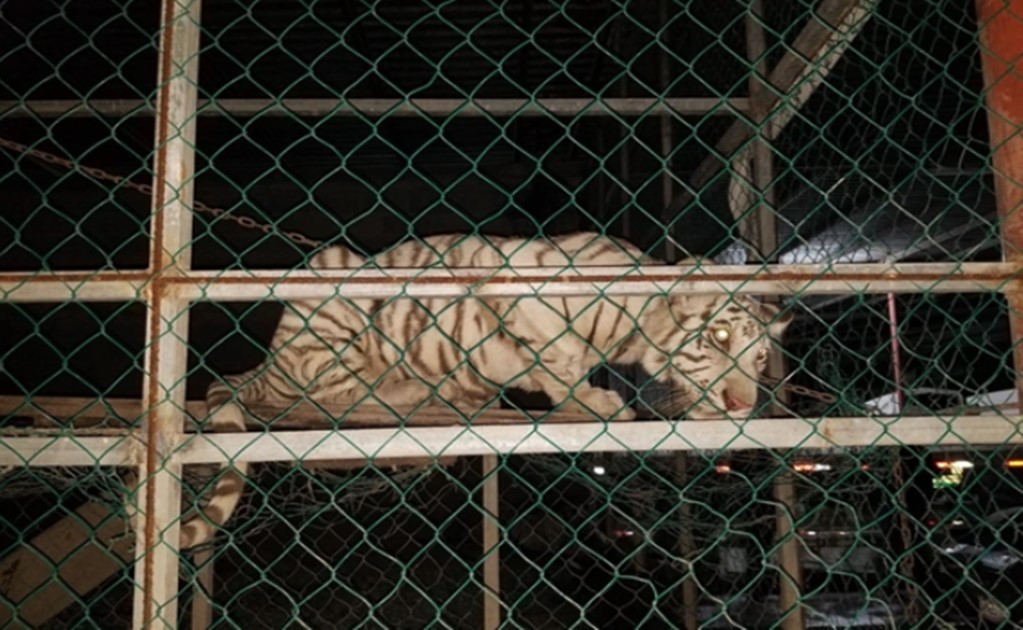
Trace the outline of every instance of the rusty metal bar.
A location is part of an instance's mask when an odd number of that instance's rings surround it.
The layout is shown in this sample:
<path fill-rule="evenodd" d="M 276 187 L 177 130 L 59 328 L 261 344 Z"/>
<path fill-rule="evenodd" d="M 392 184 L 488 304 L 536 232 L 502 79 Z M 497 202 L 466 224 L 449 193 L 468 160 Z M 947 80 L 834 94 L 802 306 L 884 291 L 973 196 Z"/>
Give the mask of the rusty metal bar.
<path fill-rule="evenodd" d="M 898 312 L 897 308 L 896 297 L 894 293 L 889 293 L 887 296 L 887 302 L 889 321 L 889 331 L 892 356 L 892 365 L 895 388 L 895 395 L 898 412 L 900 415 L 903 410 L 905 402 L 905 392 L 903 386 L 901 355 L 901 351 L 898 333 Z"/>
<path fill-rule="evenodd" d="M 187 367 L 188 301 L 176 296 L 167 279 L 187 273 L 191 260 L 195 128 L 201 0 L 162 0 L 156 117 L 150 264 L 151 279 L 147 299 L 146 348 L 142 403 L 145 412 L 138 433 L 145 445 L 139 468 L 135 508 L 136 550 L 133 628 L 176 627 L 178 618 L 179 526 L 181 507 L 181 464 L 175 460 L 173 446 L 182 440 L 185 372 Z"/>
<path fill-rule="evenodd" d="M 980 52 L 984 81 L 997 209 L 999 216 L 1004 260 L 1015 262 L 1023 261 L 1023 0 L 977 0 L 977 16 L 980 34 Z M 1020 401 L 1023 406 L 1023 293 L 1009 290 L 1007 297 L 1010 314 L 1010 328 Z"/>
<path fill-rule="evenodd" d="M 1019 263 L 921 263 L 894 265 L 790 265 L 689 267 L 685 266 L 618 267 L 503 269 L 488 269 L 353 271 L 336 270 L 292 272 L 282 278 L 278 272 L 198 272 L 168 281 L 176 285 L 176 296 L 184 299 L 201 300 L 325 297 L 371 298 L 400 296 L 419 297 L 457 297 L 470 292 L 478 296 L 546 296 L 649 295 L 655 293 L 720 293 L 780 295 L 800 294 L 916 292 L 980 292 L 1005 289 L 1007 284 L 1015 283 L 1023 271 Z"/>
<path fill-rule="evenodd" d="M 707 97 L 673 98 L 612 97 L 608 98 L 548 98 L 530 99 L 512 98 L 452 99 L 434 98 L 388 99 L 359 98 L 346 100 L 333 98 L 282 99 L 233 99 L 199 100 L 197 115 L 203 117 L 231 115 L 244 117 L 289 116 L 318 117 L 388 116 L 411 117 L 419 116 L 440 117 L 460 116 L 467 117 L 610 116 L 731 115 L 747 111 L 750 102 L 745 98 L 715 98 Z M 139 99 L 55 100 L 0 101 L 0 117 L 66 117 L 152 115 L 154 110 L 149 102 Z"/>
<path fill-rule="evenodd" d="M 312 298 L 319 297 L 377 298 L 401 295 L 419 297 L 457 297 L 470 290 L 478 296 L 545 296 L 646 295 L 663 291 L 675 293 L 729 293 L 773 295 L 914 292 L 953 293 L 1015 290 L 1023 271 L 1023 259 L 999 263 L 938 263 L 778 265 L 748 266 L 743 265 L 606 267 L 536 267 L 527 269 L 462 269 L 322 270 L 198 271 L 160 278 L 176 300 L 236 300 Z M 147 287 L 151 289 L 155 279 L 148 273 L 97 274 L 77 272 L 0 273 L 0 300 L 15 302 L 83 301 L 115 301 L 122 298 L 137 299 Z"/>

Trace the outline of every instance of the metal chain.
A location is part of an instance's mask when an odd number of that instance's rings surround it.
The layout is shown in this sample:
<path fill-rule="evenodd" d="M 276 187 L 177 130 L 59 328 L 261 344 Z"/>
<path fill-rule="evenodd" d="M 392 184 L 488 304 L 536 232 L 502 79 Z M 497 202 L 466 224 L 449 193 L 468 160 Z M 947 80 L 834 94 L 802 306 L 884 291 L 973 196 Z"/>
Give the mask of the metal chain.
<path fill-rule="evenodd" d="M 830 404 L 836 403 L 838 400 L 835 395 L 811 389 L 800 385 L 789 383 L 784 383 L 779 379 L 763 375 L 760 380 L 770 385 L 780 385 L 782 389 L 794 394 L 803 396 Z"/>
<path fill-rule="evenodd" d="M 44 162 L 83 173 L 97 180 L 109 182 L 133 190 L 150 197 L 153 191 L 152 185 L 135 183 L 123 177 L 111 174 L 99 168 L 80 165 L 69 159 L 29 147 L 0 137 L 0 145 L 12 150 L 38 159 Z M 261 223 L 248 216 L 236 216 L 221 208 L 213 208 L 199 201 L 194 201 L 193 206 L 196 211 L 219 219 L 233 222 L 243 228 L 260 230 L 265 234 L 278 234 L 299 245 L 315 248 L 322 246 L 324 242 L 311 239 L 298 232 L 287 232 L 277 229 L 273 224 Z M 765 376 L 761 378 L 769 384 L 776 385 L 781 384 L 782 388 L 794 394 L 807 397 L 831 404 L 837 402 L 836 396 L 790 383 L 781 383 L 780 380 Z"/>
<path fill-rule="evenodd" d="M 33 157 L 47 163 L 85 174 L 97 180 L 109 182 L 138 192 L 147 196 L 152 196 L 153 190 L 151 185 L 137 183 L 120 176 L 114 175 L 97 168 L 80 165 L 69 159 L 29 147 L 25 145 L 2 138 L 0 138 L 0 145 L 13 151 Z M 199 201 L 193 201 L 194 210 L 212 217 L 232 222 L 246 229 L 255 229 L 267 234 L 278 234 L 297 244 L 312 248 L 323 246 L 323 242 L 312 239 L 298 232 L 286 232 L 278 229 L 273 224 L 261 223 L 248 216 L 237 216 L 221 208 L 213 208 Z"/>

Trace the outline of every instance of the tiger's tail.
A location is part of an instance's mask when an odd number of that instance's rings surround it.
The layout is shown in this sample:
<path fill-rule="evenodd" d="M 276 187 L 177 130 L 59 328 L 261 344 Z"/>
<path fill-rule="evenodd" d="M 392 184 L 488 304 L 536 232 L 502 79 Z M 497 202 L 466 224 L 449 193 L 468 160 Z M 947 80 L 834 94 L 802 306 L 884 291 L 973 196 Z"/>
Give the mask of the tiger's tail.
<path fill-rule="evenodd" d="M 291 380 L 308 370 L 318 374 L 323 367 L 316 362 L 322 353 L 306 353 L 308 347 L 302 343 L 307 338 L 321 341 L 318 333 L 310 332 L 310 328 L 327 330 L 332 322 L 325 315 L 313 324 L 309 321 L 324 308 L 324 301 L 310 300 L 291 302 L 294 311 L 285 310 L 271 345 L 272 355 L 263 365 L 242 374 L 229 376 L 214 382 L 208 388 L 206 398 L 209 414 L 205 429 L 216 432 L 242 432 L 246 430 L 243 405 L 258 403 L 293 402 L 281 389 L 295 389 L 296 398 L 301 396 L 303 388 Z M 180 527 L 180 549 L 187 549 L 211 540 L 218 529 L 229 519 L 241 499 L 249 466 L 248 462 L 234 462 L 220 467 L 220 474 L 214 487 L 207 493 L 208 499 L 205 505 L 183 520 Z M 309 267 L 314 269 L 357 268 L 366 263 L 363 258 L 346 247 L 336 246 L 321 250 L 309 260 Z M 278 355 L 286 355 L 295 367 L 291 372 L 280 367 Z M 338 334 L 344 337 L 345 329 Z M 354 398 L 354 392 L 347 393 Z"/>
<path fill-rule="evenodd" d="M 207 542 L 212 539 L 218 529 L 229 519 L 241 499 L 249 466 L 248 462 L 235 462 L 220 467 L 221 473 L 214 487 L 209 493 L 206 505 L 184 519 L 180 526 L 180 549 L 184 550 Z M 206 428 L 215 432 L 242 432 L 246 430 L 244 413 L 239 403 L 258 398 L 258 393 L 251 390 L 258 389 L 259 379 L 254 370 L 241 375 L 226 377 L 227 382 L 215 381 L 208 387 L 206 399 L 209 412 Z"/>

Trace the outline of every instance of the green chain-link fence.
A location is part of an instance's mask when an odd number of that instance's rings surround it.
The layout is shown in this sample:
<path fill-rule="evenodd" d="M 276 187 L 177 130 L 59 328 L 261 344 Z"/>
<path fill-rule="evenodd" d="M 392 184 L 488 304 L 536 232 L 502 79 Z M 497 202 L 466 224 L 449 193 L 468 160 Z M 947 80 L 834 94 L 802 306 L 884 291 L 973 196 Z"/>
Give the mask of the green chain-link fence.
<path fill-rule="evenodd" d="M 714 0 L 204 1 L 199 13 L 197 51 L 162 56 L 159 2 L 0 2 L 0 398 L 4 444 L 0 472 L 0 620 L 15 627 L 128 627 L 161 578 L 133 555 L 145 523 L 129 513 L 161 502 L 133 492 L 147 441 L 165 457 L 150 472 L 183 463 L 181 517 L 212 501 L 220 453 L 245 475 L 241 501 L 212 540 L 181 553 L 176 605 L 149 612 L 172 625 L 253 628 L 577 628 L 1016 627 L 1023 622 L 1023 472 L 1007 290 L 1014 277 L 998 261 L 1016 254 L 1001 241 L 1013 219 L 1005 191 L 1021 184 L 992 176 L 989 120 L 1013 115 L 989 110 L 974 4 L 944 0 Z M 529 302 L 530 292 L 561 285 L 539 281 L 490 299 L 440 298 L 445 267 L 565 266 L 554 254 L 511 264 L 502 256 L 444 260 L 430 271 L 390 272 L 408 282 L 351 281 L 334 269 L 335 289 L 279 270 L 301 269 L 332 244 L 370 260 L 361 270 L 376 274 L 388 248 L 442 234 L 525 238 L 519 249 L 580 230 L 625 240 L 657 260 L 701 259 L 718 279 L 703 291 L 740 290 L 767 263 L 797 278 L 781 290 L 765 282 L 781 317 L 739 297 L 711 308 L 679 306 L 659 328 L 646 319 L 663 301 L 613 292 L 619 269 L 586 296 Z M 618 423 L 506 382 L 485 383 L 509 357 L 481 356 L 494 340 L 511 338 L 536 355 L 531 370 L 550 371 L 543 354 L 573 338 L 585 368 L 568 386 L 580 402 L 590 385 L 615 391 L 640 419 Z M 696 422 L 707 404 L 732 415 L 740 372 L 753 373 L 759 327 L 742 348 L 729 345 L 746 330 L 713 321 L 738 303 L 760 320 L 793 318 L 773 349 L 751 413 L 777 424 L 734 418 Z M 219 441 L 205 402 L 208 388 L 269 360 L 276 372 L 264 401 L 249 399 L 251 443 Z M 327 392 L 348 369 L 367 382 L 359 397 L 385 397 L 385 384 L 401 373 L 449 398 L 433 412 L 350 409 Z M 174 283 L 154 271 L 152 244 L 175 226 L 152 221 L 154 204 L 168 216 L 178 196 L 195 214 L 182 242 L 166 254 L 199 280 Z M 148 431 L 157 418 L 146 405 L 173 398 L 180 385 L 189 403 L 172 418 L 209 431 L 181 447 Z M 196 89 L 195 134 L 158 115 L 159 73 Z M 171 338 L 161 300 L 189 299 L 184 362 L 153 359 Z M 634 353 L 610 356 L 591 372 L 588 358 L 681 329 L 697 332 L 642 366 Z M 724 350 L 728 371 L 705 381 L 694 371 L 681 378 L 667 363 L 712 349 Z M 164 145 L 196 156 L 168 197 L 154 181 L 177 168 Z M 483 397 L 444 394 L 464 373 L 483 374 Z M 994 18 L 1023 39 L 1023 7 L 1007 0 Z M 358 371 L 352 359 L 377 342 L 388 371 Z M 331 366 L 313 379 L 299 359 L 303 345 Z M 168 4 L 179 33 L 189 33 L 188 3 Z M 636 265 L 582 252 L 573 265 Z M 302 312 L 288 335 L 273 339 L 280 317 Z M 971 279 L 983 290 L 943 291 L 940 283 Z M 826 277 L 844 264 L 859 265 L 845 283 Z M 602 343 L 622 321 L 633 337 Z M 891 294 L 864 287 L 867 281 L 894 281 Z M 711 262 L 747 265 L 733 278 Z M 501 319 L 473 338 L 474 320 Z M 272 270 L 263 293 L 251 270 Z"/>

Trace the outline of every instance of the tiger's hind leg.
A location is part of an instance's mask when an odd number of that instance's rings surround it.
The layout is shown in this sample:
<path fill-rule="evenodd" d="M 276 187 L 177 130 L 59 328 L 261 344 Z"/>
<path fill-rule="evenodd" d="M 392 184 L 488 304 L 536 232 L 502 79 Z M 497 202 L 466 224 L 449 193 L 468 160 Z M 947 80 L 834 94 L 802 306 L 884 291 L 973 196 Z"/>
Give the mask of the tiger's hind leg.
<path fill-rule="evenodd" d="M 233 513 L 242 496 L 249 467 L 248 462 L 234 462 L 225 466 L 196 466 L 202 472 L 199 476 L 207 479 L 216 476 L 219 468 L 220 474 L 212 490 L 205 495 L 205 504 L 184 518 L 180 526 L 179 548 L 186 549 L 208 542 Z M 226 377 L 225 382 L 215 381 L 208 387 L 206 399 L 209 414 L 204 424 L 204 429 L 219 432 L 229 431 L 242 432 L 246 430 L 244 410 L 234 399 L 233 391 L 245 389 L 245 384 L 257 378 L 255 370 L 239 375 Z"/>

